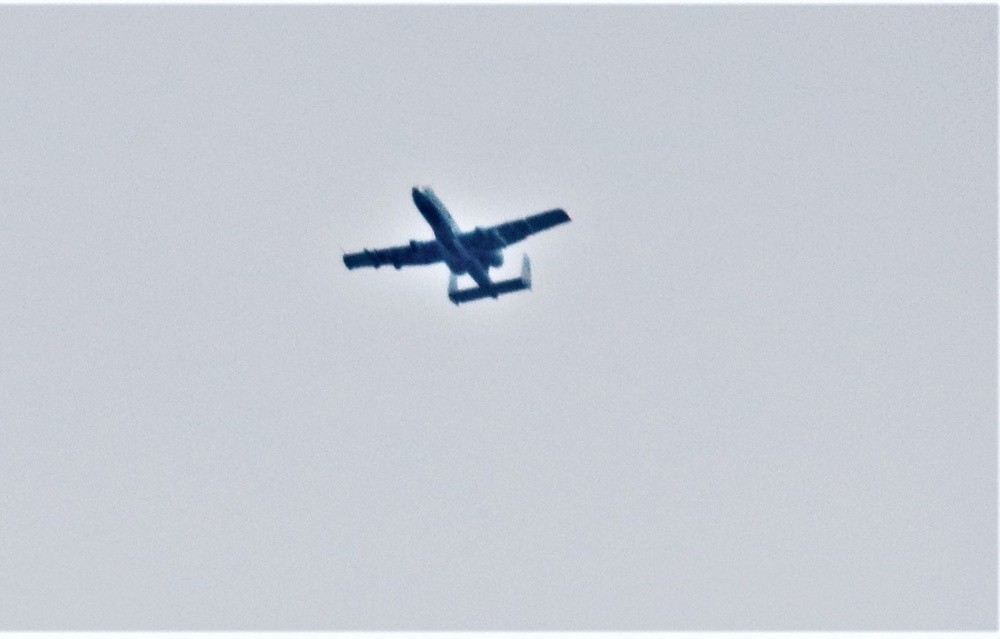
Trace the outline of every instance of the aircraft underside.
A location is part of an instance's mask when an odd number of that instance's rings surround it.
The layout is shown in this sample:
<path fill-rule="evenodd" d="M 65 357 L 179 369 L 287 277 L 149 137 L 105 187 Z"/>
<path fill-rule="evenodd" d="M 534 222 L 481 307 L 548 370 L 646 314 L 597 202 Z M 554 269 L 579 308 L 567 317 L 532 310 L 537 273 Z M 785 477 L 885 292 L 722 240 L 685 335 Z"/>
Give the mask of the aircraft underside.
<path fill-rule="evenodd" d="M 398 269 L 404 266 L 445 263 L 450 271 L 448 297 L 456 305 L 489 297 L 496 298 L 503 295 L 531 288 L 530 260 L 526 254 L 523 258 L 521 276 L 501 281 L 491 281 L 488 269 L 502 266 L 504 260 L 502 252 L 504 248 L 533 234 L 571 220 L 563 209 L 555 209 L 488 228 L 478 228 L 470 232 L 461 232 L 447 210 L 430 188 L 413 187 L 412 194 L 414 202 L 434 233 L 435 239 L 428 241 L 411 240 L 407 245 L 378 249 L 366 249 L 361 252 L 343 255 L 344 262 L 348 269 L 391 265 Z M 475 287 L 459 290 L 457 277 L 468 273 L 476 283 Z"/>

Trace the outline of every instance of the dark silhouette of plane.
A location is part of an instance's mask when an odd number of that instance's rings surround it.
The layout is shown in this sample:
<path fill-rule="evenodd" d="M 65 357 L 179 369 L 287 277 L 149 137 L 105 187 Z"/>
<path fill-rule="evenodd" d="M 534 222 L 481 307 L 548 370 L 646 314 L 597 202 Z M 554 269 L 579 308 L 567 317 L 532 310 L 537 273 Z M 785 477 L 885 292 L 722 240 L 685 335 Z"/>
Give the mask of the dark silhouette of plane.
<path fill-rule="evenodd" d="M 448 293 L 449 299 L 457 305 L 487 297 L 497 298 L 501 295 L 531 288 L 530 263 L 528 256 L 524 254 L 521 277 L 502 281 L 491 281 L 488 272 L 489 268 L 501 266 L 504 261 L 502 249 L 524 239 L 530 235 L 569 221 L 570 217 L 563 209 L 554 209 L 487 228 L 480 228 L 462 233 L 445 207 L 429 187 L 413 187 L 412 192 L 413 201 L 434 232 L 435 239 L 427 241 L 412 240 L 406 245 L 381 249 L 373 249 L 344 255 L 343 260 L 348 269 L 363 267 L 378 267 L 389 263 L 397 269 L 412 265 L 423 265 L 444 262 L 451 271 Z M 457 275 L 469 274 L 476 283 L 476 288 L 458 290 Z"/>

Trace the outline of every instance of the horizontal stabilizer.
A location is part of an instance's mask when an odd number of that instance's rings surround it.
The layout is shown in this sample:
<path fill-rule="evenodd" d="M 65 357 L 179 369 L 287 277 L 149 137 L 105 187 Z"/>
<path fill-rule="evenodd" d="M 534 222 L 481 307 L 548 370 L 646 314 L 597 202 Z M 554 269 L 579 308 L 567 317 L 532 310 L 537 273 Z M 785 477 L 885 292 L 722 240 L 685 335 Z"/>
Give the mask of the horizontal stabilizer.
<path fill-rule="evenodd" d="M 532 288 L 531 287 L 531 279 L 530 260 L 525 254 L 522 264 L 522 272 L 520 277 L 493 283 L 491 288 L 476 287 L 462 290 L 458 290 L 457 277 L 452 275 L 449 284 L 448 298 L 456 305 L 481 299 L 485 297 L 491 297 L 496 298 L 502 295 Z"/>

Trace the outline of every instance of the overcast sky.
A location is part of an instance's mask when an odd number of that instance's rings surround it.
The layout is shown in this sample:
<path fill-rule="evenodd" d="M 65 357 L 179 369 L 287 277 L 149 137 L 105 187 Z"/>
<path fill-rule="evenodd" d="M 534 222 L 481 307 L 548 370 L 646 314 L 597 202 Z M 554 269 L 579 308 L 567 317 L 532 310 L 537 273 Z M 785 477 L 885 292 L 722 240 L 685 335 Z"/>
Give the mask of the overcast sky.
<path fill-rule="evenodd" d="M 991 629 L 997 619 L 997 7 L 890 7 L 1 7 L 0 17 L 0 629 Z M 511 248 L 498 278 L 516 275 L 522 251 L 532 257 L 535 290 L 455 308 L 446 298 L 446 267 L 346 271 L 341 253 L 432 236 L 409 198 L 414 184 L 431 184 L 464 229 L 562 206 L 574 220 Z"/>

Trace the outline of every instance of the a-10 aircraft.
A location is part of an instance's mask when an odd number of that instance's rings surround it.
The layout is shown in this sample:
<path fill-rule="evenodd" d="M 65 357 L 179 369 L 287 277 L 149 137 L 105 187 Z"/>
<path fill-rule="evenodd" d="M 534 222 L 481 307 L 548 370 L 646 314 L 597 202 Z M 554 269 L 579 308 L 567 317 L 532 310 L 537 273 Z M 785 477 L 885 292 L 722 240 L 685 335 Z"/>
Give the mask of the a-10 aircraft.
<path fill-rule="evenodd" d="M 348 269 L 363 267 L 379 267 L 387 263 L 398 269 L 404 266 L 433 264 L 443 261 L 451 271 L 448 293 L 449 299 L 456 305 L 488 297 L 497 298 L 501 295 L 531 288 L 530 263 L 528 256 L 524 254 L 521 277 L 502 281 L 491 281 L 488 272 L 489 268 L 502 266 L 503 260 L 502 249 L 531 235 L 569 221 L 570 217 L 563 209 L 554 209 L 490 227 L 461 232 L 445 207 L 429 187 L 413 187 L 412 196 L 414 203 L 434 232 L 435 239 L 427 241 L 412 240 L 405 245 L 381 249 L 373 249 L 344 255 L 343 260 Z M 456 276 L 469 273 L 477 287 L 459 290 Z"/>

